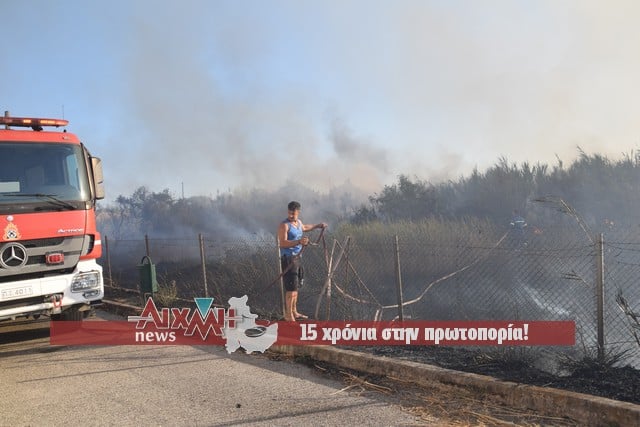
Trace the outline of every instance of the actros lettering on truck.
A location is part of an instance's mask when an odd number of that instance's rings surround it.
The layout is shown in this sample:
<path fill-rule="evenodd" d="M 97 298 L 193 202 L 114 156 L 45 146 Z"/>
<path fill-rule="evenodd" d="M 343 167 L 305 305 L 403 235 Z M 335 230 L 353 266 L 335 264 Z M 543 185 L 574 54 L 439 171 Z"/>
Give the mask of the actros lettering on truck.
<path fill-rule="evenodd" d="M 37 118 L 12 117 L 6 111 L 0 120 L 0 320 L 49 315 L 54 320 L 82 320 L 93 307 L 100 304 L 104 294 L 102 268 L 96 261 L 101 255 L 102 249 L 100 237 L 96 227 L 96 201 L 104 197 L 103 176 L 100 158 L 92 156 L 76 135 L 63 130 L 43 130 L 47 128 L 60 128 L 68 125 L 68 120 Z"/>

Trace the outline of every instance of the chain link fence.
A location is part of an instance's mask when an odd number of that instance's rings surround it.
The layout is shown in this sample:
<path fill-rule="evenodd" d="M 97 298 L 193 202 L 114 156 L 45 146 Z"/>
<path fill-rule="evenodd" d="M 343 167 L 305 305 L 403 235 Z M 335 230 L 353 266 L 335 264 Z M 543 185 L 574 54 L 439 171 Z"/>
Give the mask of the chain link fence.
<path fill-rule="evenodd" d="M 345 320 L 386 320 L 401 317 L 416 320 L 572 320 L 576 322 L 576 347 L 564 350 L 578 354 L 624 354 L 624 362 L 640 368 L 640 282 L 640 230 L 618 230 L 613 227 L 602 234 L 603 240 L 588 233 L 576 223 L 568 223 L 540 230 L 534 227 L 523 233 L 486 223 L 462 226 L 403 228 L 382 233 L 369 230 L 348 234 L 341 232 L 323 235 L 319 243 L 304 250 L 305 283 L 299 293 L 299 309 L 320 319 Z M 189 239 L 169 239 L 111 240 L 105 235 L 102 261 L 107 285 L 118 288 L 138 289 L 137 263 L 147 254 L 156 266 L 160 289 L 178 302 L 208 295 L 224 306 L 230 297 L 248 295 L 251 309 L 266 318 L 279 318 L 282 300 L 279 276 L 278 252 L 274 238 L 257 237 L 231 241 L 219 241 L 210 236 L 195 236 Z"/>

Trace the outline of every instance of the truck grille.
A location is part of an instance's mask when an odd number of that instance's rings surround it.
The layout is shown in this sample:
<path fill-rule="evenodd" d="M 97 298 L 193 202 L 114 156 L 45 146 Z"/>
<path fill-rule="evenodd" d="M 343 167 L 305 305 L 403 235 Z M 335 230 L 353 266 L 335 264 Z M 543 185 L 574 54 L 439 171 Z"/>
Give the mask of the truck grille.
<path fill-rule="evenodd" d="M 84 246 L 88 246 L 88 236 L 70 236 L 68 237 L 60 237 L 6 242 L 0 243 L 0 283 L 15 280 L 43 277 L 57 271 L 64 270 L 72 270 L 77 265 Z M 45 254 L 56 251 L 64 253 L 64 263 L 55 265 L 46 265 Z M 26 256 L 26 261 L 21 263 L 21 258 Z"/>
<path fill-rule="evenodd" d="M 28 248 L 47 247 L 56 246 L 60 245 L 64 242 L 65 238 L 63 237 L 56 237 L 54 238 L 46 238 L 40 239 L 24 240 L 20 242 L 23 245 Z"/>

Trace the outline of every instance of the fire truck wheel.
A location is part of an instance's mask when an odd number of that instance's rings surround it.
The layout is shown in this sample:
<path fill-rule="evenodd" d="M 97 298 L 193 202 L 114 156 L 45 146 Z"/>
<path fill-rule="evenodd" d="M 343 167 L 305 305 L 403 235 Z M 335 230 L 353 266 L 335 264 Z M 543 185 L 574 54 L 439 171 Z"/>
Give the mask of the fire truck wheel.
<path fill-rule="evenodd" d="M 75 308 L 71 308 L 66 310 L 59 314 L 52 315 L 52 320 L 73 321 L 82 321 L 84 317 L 84 312 L 79 311 Z"/>

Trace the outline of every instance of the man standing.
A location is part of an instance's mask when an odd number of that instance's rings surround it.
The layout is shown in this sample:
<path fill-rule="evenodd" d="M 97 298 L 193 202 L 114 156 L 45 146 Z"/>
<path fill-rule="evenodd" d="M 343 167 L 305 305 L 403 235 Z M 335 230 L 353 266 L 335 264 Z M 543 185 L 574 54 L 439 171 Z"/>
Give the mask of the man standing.
<path fill-rule="evenodd" d="M 520 235 L 524 235 L 525 229 L 527 226 L 527 224 L 524 218 L 522 217 L 517 209 L 514 209 L 512 213 L 512 218 L 510 224 L 511 227 Z"/>
<path fill-rule="evenodd" d="M 300 285 L 300 280 L 302 276 L 302 269 L 300 261 L 301 252 L 303 247 L 309 244 L 309 238 L 302 233 L 319 228 L 326 228 L 328 224 L 320 223 L 313 225 L 304 225 L 299 218 L 301 206 L 299 202 L 291 201 L 288 205 L 288 213 L 287 217 L 279 226 L 277 235 L 280 249 L 281 261 L 285 291 L 285 308 L 284 319 L 287 321 L 294 321 L 298 319 L 305 319 L 309 317 L 297 311 L 298 290 Z"/>
<path fill-rule="evenodd" d="M 511 229 L 515 232 L 512 238 L 513 244 L 517 245 L 516 248 L 518 251 L 520 246 L 527 246 L 525 235 L 525 230 L 528 225 L 517 209 L 513 209 L 512 218 L 510 223 Z"/>

